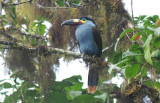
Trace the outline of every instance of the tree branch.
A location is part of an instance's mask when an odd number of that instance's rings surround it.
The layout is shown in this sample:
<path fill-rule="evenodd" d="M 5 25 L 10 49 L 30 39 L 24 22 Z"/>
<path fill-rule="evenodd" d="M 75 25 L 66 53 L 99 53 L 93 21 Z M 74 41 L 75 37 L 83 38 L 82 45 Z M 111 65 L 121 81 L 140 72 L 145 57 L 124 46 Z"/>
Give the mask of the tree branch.
<path fill-rule="evenodd" d="M 10 41 L 0 41 L 0 44 L 7 45 L 12 45 L 14 43 Z"/>
<path fill-rule="evenodd" d="M 80 7 L 82 6 L 72 7 L 46 7 L 41 5 L 37 3 L 37 5 L 39 8 L 50 9 L 63 9 L 76 8 Z"/>
<path fill-rule="evenodd" d="M 48 39 L 46 36 L 43 36 L 39 34 L 29 34 L 24 32 L 20 29 L 16 27 L 11 27 L 13 26 L 9 27 L 6 29 L 6 33 L 8 29 L 9 30 L 13 30 L 13 29 L 18 31 L 19 33 L 20 31 L 20 35 L 24 36 L 28 36 L 32 38 L 39 39 L 49 40 Z"/>
<path fill-rule="evenodd" d="M 27 3 L 32 2 L 32 0 L 30 0 L 26 1 L 17 3 L 4 3 L 3 1 L 3 5 L 12 6 L 14 6 Z"/>
<path fill-rule="evenodd" d="M 23 50 L 29 53 L 40 53 L 40 54 L 42 53 L 47 55 L 48 53 L 48 55 L 52 53 L 55 53 L 60 54 L 66 56 L 70 56 L 74 58 L 75 59 L 82 58 L 83 56 L 81 53 L 70 51 L 62 49 L 50 47 L 40 46 L 36 48 L 29 48 L 21 44 L 17 45 L 15 42 L 5 41 L 0 41 L 0 44 L 6 45 L 10 45 L 11 46 L 7 49 L 12 49 Z M 107 61 L 102 60 L 104 59 L 99 59 L 102 61 L 102 67 L 108 67 L 110 68 L 114 66 L 113 70 L 115 70 L 120 73 L 125 77 L 125 75 L 124 70 L 117 66 L 116 66 L 113 64 Z M 90 56 L 86 56 L 86 58 L 88 61 L 92 61 L 93 58 Z"/>

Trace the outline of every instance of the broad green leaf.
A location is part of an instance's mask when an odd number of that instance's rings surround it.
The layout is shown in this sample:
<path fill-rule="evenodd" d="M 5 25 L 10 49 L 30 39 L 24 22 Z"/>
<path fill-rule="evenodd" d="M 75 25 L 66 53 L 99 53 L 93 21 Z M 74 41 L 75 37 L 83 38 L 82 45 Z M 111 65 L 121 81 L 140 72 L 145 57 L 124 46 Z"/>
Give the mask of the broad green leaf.
<path fill-rule="evenodd" d="M 146 64 L 145 66 L 144 64 L 141 70 L 141 76 L 142 78 L 146 76 L 147 76 Z"/>
<path fill-rule="evenodd" d="M 77 83 L 72 86 L 71 85 L 71 90 L 74 91 L 81 90 L 83 85 L 82 81 L 81 83 L 80 81 L 79 83 Z"/>
<path fill-rule="evenodd" d="M 104 103 L 99 101 L 101 100 L 99 100 L 95 98 L 91 95 L 87 95 L 85 94 L 83 95 L 78 96 L 71 102 L 74 103 L 95 103 L 93 102 L 97 101 L 97 103 Z"/>
<path fill-rule="evenodd" d="M 98 98 L 104 101 L 105 102 L 107 97 L 107 93 L 102 93 L 104 94 L 93 96 L 96 98 Z"/>
<path fill-rule="evenodd" d="M 35 90 L 27 90 L 26 93 L 26 95 L 31 96 L 35 96 L 39 93 Z"/>
<path fill-rule="evenodd" d="M 65 87 L 64 88 L 67 92 L 72 91 L 78 91 L 82 89 L 83 83 L 82 82 L 78 82 L 76 83 L 72 83 L 72 85 Z"/>
<path fill-rule="evenodd" d="M 79 83 L 81 79 L 82 81 L 82 77 L 79 75 L 76 76 L 73 76 L 69 78 L 64 79 L 63 81 L 66 81 L 72 83 L 77 83 L 78 82 Z"/>
<path fill-rule="evenodd" d="M 139 44 L 134 44 L 130 46 L 129 51 L 135 51 L 140 47 Z"/>
<path fill-rule="evenodd" d="M 144 20 L 147 16 L 148 15 L 143 15 L 135 18 L 139 20 Z"/>
<path fill-rule="evenodd" d="M 4 91 L 6 92 L 1 92 L 0 94 L 3 95 L 7 95 L 8 91 Z"/>
<path fill-rule="evenodd" d="M 160 93 L 160 82 L 156 82 L 155 80 L 154 86 L 159 89 L 158 90 Z"/>
<path fill-rule="evenodd" d="M 157 51 L 152 52 L 151 56 L 155 58 L 160 58 L 160 50 L 155 50 Z"/>
<path fill-rule="evenodd" d="M 116 64 L 112 65 L 111 66 L 108 71 L 110 75 L 112 71 L 117 65 L 118 65 L 127 61 L 127 59 L 126 59 L 124 60 L 123 60 Z"/>
<path fill-rule="evenodd" d="M 76 4 L 80 4 L 81 0 L 72 0 L 72 3 Z"/>
<path fill-rule="evenodd" d="M 67 97 L 69 97 L 69 100 L 71 100 L 78 96 L 80 96 L 82 93 L 82 91 L 70 91 Z"/>
<path fill-rule="evenodd" d="M 65 6 L 64 5 L 64 0 L 57 0 L 56 3 L 61 7 Z"/>
<path fill-rule="evenodd" d="M 1 84 L 0 87 L 7 88 L 12 88 L 13 87 L 11 83 L 5 82 Z"/>
<path fill-rule="evenodd" d="M 39 30 L 39 34 L 42 35 L 46 32 L 45 31 L 46 26 L 42 24 L 40 24 Z"/>
<path fill-rule="evenodd" d="M 148 63 L 152 65 L 153 64 L 151 59 L 150 48 L 150 43 L 152 39 L 152 34 L 150 34 L 145 42 L 143 46 L 144 49 L 144 53 L 145 59 Z"/>
<path fill-rule="evenodd" d="M 160 62 L 153 62 L 153 66 L 156 70 L 156 72 L 160 74 Z"/>
<path fill-rule="evenodd" d="M 136 34 L 132 36 L 131 41 L 135 40 L 137 36 L 141 35 L 142 33 L 141 32 L 137 32 Z"/>
<path fill-rule="evenodd" d="M 156 28 L 150 27 L 147 28 L 155 32 L 153 33 L 158 37 L 160 37 L 160 27 Z"/>
<path fill-rule="evenodd" d="M 140 64 L 135 64 L 132 66 L 130 66 L 125 69 L 125 74 L 128 79 L 129 79 L 136 76 L 140 70 Z"/>
<path fill-rule="evenodd" d="M 63 91 L 65 87 L 69 88 L 69 92 L 70 90 L 70 86 L 74 85 L 73 84 L 69 82 L 61 81 L 63 82 L 55 81 L 52 86 L 52 90 L 54 91 L 58 90 L 61 91 L 62 90 Z"/>
<path fill-rule="evenodd" d="M 121 33 L 119 38 L 122 39 L 120 38 L 124 37 L 124 35 L 130 32 L 133 32 L 135 30 L 133 29 L 129 29 L 125 30 L 125 31 Z"/>
<path fill-rule="evenodd" d="M 135 30 L 133 29 L 128 29 L 126 30 L 121 33 L 119 38 L 118 38 L 114 48 L 115 52 L 118 44 L 118 43 L 123 36 L 124 38 L 124 35 L 130 32 L 133 32 Z"/>
<path fill-rule="evenodd" d="M 160 48 L 160 38 L 159 37 L 154 40 L 154 44 L 156 48 Z"/>
<path fill-rule="evenodd" d="M 19 103 L 16 101 L 20 100 L 19 95 L 17 91 L 14 92 L 10 95 L 5 97 L 5 99 L 3 103 Z"/>
<path fill-rule="evenodd" d="M 139 54 L 131 51 L 126 51 L 128 52 L 124 52 L 122 55 L 122 59 L 123 58 L 130 56 L 138 56 L 143 54 Z"/>
<path fill-rule="evenodd" d="M 64 94 L 57 92 L 52 92 L 52 94 L 51 92 L 47 98 L 47 103 L 69 103 L 71 102 L 67 99 L 67 95 L 63 93 Z"/>
<path fill-rule="evenodd" d="M 159 20 L 159 16 L 157 15 L 153 15 L 155 16 L 150 16 L 147 18 L 148 20 L 153 22 L 154 24 L 157 20 L 158 18 Z"/>

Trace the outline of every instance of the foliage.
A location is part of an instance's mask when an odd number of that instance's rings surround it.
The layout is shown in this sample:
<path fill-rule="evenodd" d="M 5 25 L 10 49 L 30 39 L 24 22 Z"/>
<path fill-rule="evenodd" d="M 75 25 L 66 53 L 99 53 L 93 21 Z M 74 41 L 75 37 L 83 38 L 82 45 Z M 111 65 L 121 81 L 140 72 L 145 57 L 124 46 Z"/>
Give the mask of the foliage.
<path fill-rule="evenodd" d="M 29 103 L 106 103 L 110 92 L 117 90 L 117 85 L 115 88 L 111 82 L 111 86 L 105 86 L 101 83 L 98 90 L 95 94 L 88 94 L 86 89 L 82 88 L 83 84 L 80 76 L 75 76 L 67 78 L 60 82 L 55 80 L 55 75 L 52 69 L 57 69 L 59 65 L 59 59 L 64 55 L 52 54 L 45 49 L 49 46 L 60 48 L 73 50 L 73 51 L 77 49 L 75 45 L 77 44 L 74 35 L 74 29 L 70 30 L 66 28 L 62 30 L 61 25 L 62 21 L 72 17 L 86 16 L 91 15 L 96 22 L 98 27 L 101 31 L 104 46 L 109 46 L 114 45 L 114 48 L 108 51 L 103 53 L 103 58 L 108 57 L 109 62 L 115 64 L 111 71 L 115 66 L 115 65 L 121 68 L 121 70 L 125 70 L 125 75 L 124 79 L 127 79 L 131 84 L 134 78 L 143 84 L 147 85 L 156 89 L 160 92 L 160 84 L 158 80 L 158 76 L 160 72 L 160 28 L 158 22 L 159 16 L 144 16 L 136 17 L 134 21 L 135 23 L 135 28 L 124 30 L 121 29 L 126 27 L 127 23 L 130 19 L 128 15 L 125 11 L 121 0 L 117 2 L 113 2 L 109 0 L 105 4 L 103 0 L 98 0 L 94 2 L 86 0 L 85 4 L 88 1 L 87 7 L 83 7 L 79 9 L 75 8 L 74 7 L 79 6 L 84 3 L 82 0 L 45 0 L 45 2 L 42 0 L 32 0 L 32 3 L 25 4 L 16 6 L 4 5 L 4 9 L 7 14 L 2 15 L 2 20 L 5 30 L 3 31 L 3 28 L 0 28 L 3 32 L 2 33 L 9 34 L 8 36 L 4 35 L 0 37 L 5 41 L 10 41 L 16 43 L 9 46 L 5 44 L 0 46 L 4 50 L 0 51 L 5 55 L 2 56 L 5 60 L 7 67 L 14 73 L 10 76 L 14 79 L 14 85 L 4 80 L 0 80 L 0 94 L 5 95 L 5 99 L 4 103 L 9 103 L 13 102 L 16 103 L 19 101 Z M 101 77 L 105 80 L 111 79 L 116 76 L 119 71 L 113 71 L 107 78 Z M 2 91 L 4 89 L 13 89 L 13 93 L 10 95 Z M 59 7 L 72 7 L 75 9 L 61 10 L 57 12 L 57 8 L 63 9 Z M 48 21 L 52 24 L 52 28 L 47 28 L 44 22 Z M 26 51 L 32 48 L 36 48 L 37 52 L 30 51 Z M 17 83 L 17 78 L 23 80 L 21 84 L 20 80 Z M 129 34 L 130 39 L 126 38 L 126 34 Z M 11 1 L 13 0 L 5 1 L 9 3 L 15 3 Z M 108 72 L 108 68 L 105 68 L 105 73 Z M 130 90 L 130 94 L 134 92 L 134 90 Z M 68 61 L 73 60 L 73 58 L 67 59 Z M 113 103 L 113 99 L 110 99 L 110 102 Z M 36 6 L 38 2 L 41 6 Z M 108 54 L 112 52 L 111 56 Z M 131 34 L 135 34 L 132 37 Z"/>
<path fill-rule="evenodd" d="M 12 89 L 14 90 L 12 94 L 8 96 L 6 92 L 0 92 L 1 95 L 5 95 L 6 96 L 4 102 L 5 103 L 12 103 L 10 102 L 16 103 L 19 101 L 33 103 L 71 103 L 71 102 L 76 103 L 93 103 L 93 102 L 97 103 L 101 103 L 105 101 L 107 96 L 108 95 L 104 94 L 97 93 L 93 95 L 87 94 L 86 89 L 83 89 L 82 87 L 83 83 L 81 81 L 81 76 L 77 75 L 78 76 L 73 76 L 69 78 L 67 78 L 60 82 L 59 81 L 55 81 L 53 85 L 52 83 L 52 87 L 48 96 L 44 99 L 43 93 L 42 95 L 40 91 L 40 86 L 37 84 L 32 84 L 26 81 L 21 82 L 23 83 L 18 83 L 22 81 L 17 81 L 15 76 L 14 81 L 15 81 L 14 84 L 8 83 L 10 82 L 5 82 L 5 80 L 1 80 L 0 83 L 0 88 L 7 89 L 11 88 Z"/>
<path fill-rule="evenodd" d="M 152 84 L 153 83 L 154 88 L 155 88 L 159 91 L 160 91 L 160 87 L 158 86 L 159 82 L 157 76 L 160 72 L 159 71 L 160 66 L 159 63 L 160 62 L 159 55 L 160 48 L 159 44 L 160 40 L 159 33 L 160 35 L 159 29 L 160 27 L 155 23 L 159 20 L 159 16 L 155 15 L 153 16 L 145 16 L 135 17 L 135 29 L 127 30 L 123 32 L 120 36 L 119 40 L 127 33 L 132 33 L 136 34 L 132 36 L 130 40 L 131 40 L 132 44 L 128 49 L 127 51 L 122 53 L 122 57 L 124 62 L 119 61 L 118 66 L 124 69 L 125 69 L 125 74 L 128 80 L 129 80 L 132 78 L 136 78 L 141 77 L 141 82 L 149 86 L 151 86 L 150 83 Z M 138 39 L 135 38 L 138 36 Z"/>

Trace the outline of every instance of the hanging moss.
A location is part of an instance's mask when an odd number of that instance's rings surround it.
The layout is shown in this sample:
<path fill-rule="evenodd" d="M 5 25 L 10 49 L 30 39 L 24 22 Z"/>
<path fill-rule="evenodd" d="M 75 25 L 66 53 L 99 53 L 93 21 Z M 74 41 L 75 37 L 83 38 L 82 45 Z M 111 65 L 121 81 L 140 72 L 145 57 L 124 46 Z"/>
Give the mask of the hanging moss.
<path fill-rule="evenodd" d="M 77 48 L 77 43 L 75 37 L 75 27 L 62 27 L 61 24 L 65 20 L 73 18 L 79 18 L 83 16 L 89 16 L 95 20 L 97 26 L 101 33 L 103 40 L 103 48 L 110 46 L 116 42 L 116 40 L 123 31 L 123 29 L 127 28 L 127 23 L 131 20 L 127 12 L 124 8 L 124 6 L 121 0 L 88 0 L 82 3 L 82 7 L 71 9 L 61 9 L 45 8 L 46 7 L 56 7 L 54 0 L 32 0 L 32 3 L 23 4 L 16 6 L 16 13 L 15 17 L 16 22 L 15 24 L 20 28 L 22 24 L 26 23 L 27 18 L 27 26 L 29 26 L 29 30 L 32 28 L 34 20 L 41 20 L 42 18 L 51 22 L 52 26 L 49 30 L 49 42 L 52 47 L 67 49 L 74 50 Z M 21 42 L 28 47 L 37 47 L 42 48 L 42 53 L 38 52 L 33 54 L 23 50 L 7 50 L 5 57 L 6 64 L 12 71 L 16 73 L 18 77 L 24 80 L 32 81 L 36 81 L 40 86 L 42 92 L 46 95 L 48 94 L 50 86 L 54 81 L 55 77 L 53 70 L 53 65 L 59 65 L 59 61 L 60 55 L 58 54 L 47 54 L 44 49 L 47 45 L 48 41 L 40 40 L 34 40 L 35 44 L 31 43 L 33 39 L 21 36 L 20 36 L 18 31 L 14 31 L 10 30 L 7 33 L 13 36 L 18 40 L 22 40 Z M 126 36 L 125 38 L 121 40 L 119 44 L 118 49 L 126 49 L 129 45 L 129 40 Z M 112 51 L 113 53 L 113 47 L 104 53 L 104 57 L 109 56 Z M 10 13 L 14 11 L 8 11 L 6 17 L 11 18 Z M 8 19 L 11 23 L 15 21 L 12 19 Z M 44 8 L 40 8 L 37 3 L 44 7 Z M 6 11 L 10 9 L 11 8 L 6 8 Z"/>

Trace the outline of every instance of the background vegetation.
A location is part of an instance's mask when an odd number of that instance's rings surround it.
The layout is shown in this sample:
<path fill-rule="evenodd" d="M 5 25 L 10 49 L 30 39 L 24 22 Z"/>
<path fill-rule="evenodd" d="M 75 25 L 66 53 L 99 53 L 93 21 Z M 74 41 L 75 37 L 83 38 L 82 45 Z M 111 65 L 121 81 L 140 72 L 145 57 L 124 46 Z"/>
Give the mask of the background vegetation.
<path fill-rule="evenodd" d="M 0 38 L 1 57 L 3 57 L 6 65 L 12 73 L 11 78 L 15 79 L 13 85 L 5 80 L 0 80 L 0 93 L 5 96 L 4 103 L 15 103 L 19 102 L 26 103 L 113 103 L 113 98 L 117 98 L 117 103 L 145 103 L 148 101 L 155 103 L 159 103 L 160 81 L 159 83 L 160 65 L 160 23 L 159 16 L 155 15 L 150 17 L 146 16 L 135 17 L 133 22 L 123 5 L 122 0 L 53 0 L 31 0 L 27 1 L 23 0 L 1 0 L 0 5 Z M 72 18 L 78 18 L 83 16 L 89 16 L 94 19 L 103 39 L 103 46 L 104 50 L 102 58 L 108 58 L 108 61 L 104 61 L 103 69 L 101 75 L 98 91 L 94 94 L 88 94 L 86 89 L 82 88 L 83 84 L 81 81 L 81 76 L 74 76 L 70 78 L 67 78 L 60 82 L 55 81 L 56 76 L 53 70 L 58 69 L 59 65 L 59 58 L 64 57 L 67 62 L 71 61 L 75 59 L 80 58 L 80 54 L 75 53 L 78 49 L 74 34 L 75 28 L 65 27 L 61 28 L 61 23 L 65 20 Z M 125 79 L 125 81 L 120 88 L 111 83 L 106 84 L 102 83 L 111 79 L 118 74 Z M 10 95 L 6 95 L 8 94 L 2 90 L 10 88 L 15 91 Z M 45 22 L 49 22 L 52 26 L 49 28 L 45 27 Z M 2 10 L 4 10 L 5 14 L 2 14 Z M 73 52 L 67 52 L 72 50 Z M 105 48 L 109 47 L 109 49 Z"/>

